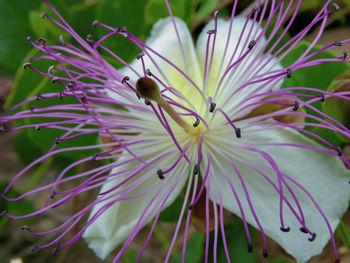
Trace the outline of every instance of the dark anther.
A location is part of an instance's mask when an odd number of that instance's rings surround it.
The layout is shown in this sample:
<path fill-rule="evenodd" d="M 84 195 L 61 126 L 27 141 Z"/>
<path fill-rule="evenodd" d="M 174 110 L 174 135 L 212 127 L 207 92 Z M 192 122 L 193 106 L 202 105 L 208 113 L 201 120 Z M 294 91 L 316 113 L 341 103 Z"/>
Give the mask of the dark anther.
<path fill-rule="evenodd" d="M 291 78 L 292 72 L 292 71 L 289 67 L 287 70 L 287 75 L 286 76 L 287 78 Z"/>
<path fill-rule="evenodd" d="M 289 232 L 290 231 L 290 227 L 285 227 L 287 228 L 281 227 L 280 226 L 280 230 L 283 232 Z"/>
<path fill-rule="evenodd" d="M 252 6 L 252 8 L 255 12 L 259 13 L 260 12 L 260 8 L 256 6 Z"/>
<path fill-rule="evenodd" d="M 24 226 L 21 227 L 22 230 L 30 230 L 30 228 L 29 227 L 24 225 Z"/>
<path fill-rule="evenodd" d="M 34 106 L 31 106 L 30 109 L 31 112 L 34 112 L 35 108 Z"/>
<path fill-rule="evenodd" d="M 29 36 L 28 36 L 25 38 L 29 41 L 31 41 L 31 37 Z"/>
<path fill-rule="evenodd" d="M 39 101 L 42 97 L 41 93 L 40 95 L 39 93 L 36 97 L 36 101 L 37 99 Z"/>
<path fill-rule="evenodd" d="M 34 252 L 40 248 L 36 245 L 34 245 L 30 248 L 31 252 Z"/>
<path fill-rule="evenodd" d="M 87 101 L 86 96 L 85 95 L 81 97 L 81 101 L 84 103 L 88 102 Z"/>
<path fill-rule="evenodd" d="M 216 32 L 216 30 L 214 29 L 210 30 L 209 31 L 208 29 L 207 34 L 215 34 Z"/>
<path fill-rule="evenodd" d="M 70 89 L 71 88 L 75 86 L 77 84 L 73 81 L 69 81 L 67 85 Z"/>
<path fill-rule="evenodd" d="M 89 42 L 93 42 L 93 35 L 92 34 L 88 34 L 86 40 Z"/>
<path fill-rule="evenodd" d="M 194 168 L 193 173 L 195 175 L 199 173 L 199 166 L 197 163 Z"/>
<path fill-rule="evenodd" d="M 334 44 L 336 46 L 342 46 L 342 43 L 339 41 L 335 41 Z"/>
<path fill-rule="evenodd" d="M 126 27 L 117 27 L 116 30 L 118 33 L 126 33 L 127 31 Z"/>
<path fill-rule="evenodd" d="M 192 210 L 193 206 L 191 203 L 188 208 L 190 210 Z"/>
<path fill-rule="evenodd" d="M 311 242 L 313 242 L 314 241 L 316 237 L 316 233 L 312 233 L 310 238 L 307 239 Z"/>
<path fill-rule="evenodd" d="M 54 142 L 57 146 L 60 142 L 58 138 L 55 138 L 54 141 Z"/>
<path fill-rule="evenodd" d="M 159 178 L 160 180 L 161 178 L 161 180 L 165 178 L 161 169 L 159 169 L 158 171 L 157 169 L 157 174 Z"/>
<path fill-rule="evenodd" d="M 54 192 L 53 190 L 50 194 L 50 198 L 53 199 L 54 199 L 54 198 L 56 194 L 55 190 Z"/>
<path fill-rule="evenodd" d="M 237 138 L 241 138 L 241 129 L 239 128 L 237 128 L 236 127 L 235 132 Z"/>
<path fill-rule="evenodd" d="M 320 101 L 323 102 L 325 101 L 325 94 L 323 93 L 322 92 Z"/>
<path fill-rule="evenodd" d="M 263 257 L 266 258 L 268 257 L 268 253 L 266 249 L 263 249 Z"/>
<path fill-rule="evenodd" d="M 5 128 L 1 125 L 0 127 L 0 131 L 5 132 Z"/>
<path fill-rule="evenodd" d="M 145 104 L 148 106 L 152 105 L 150 104 L 152 103 L 148 100 L 145 100 Z"/>
<path fill-rule="evenodd" d="M 66 43 L 62 34 L 61 36 L 60 34 L 59 39 L 63 46 L 64 44 L 65 46 L 65 42 Z"/>
<path fill-rule="evenodd" d="M 38 132 L 39 131 L 41 127 L 38 125 L 36 125 L 35 128 Z"/>
<path fill-rule="evenodd" d="M 146 73 L 148 76 L 152 76 L 153 75 L 151 71 L 149 70 L 151 69 L 147 69 L 146 72 Z"/>
<path fill-rule="evenodd" d="M 219 12 L 217 9 L 216 11 L 215 11 L 213 16 L 215 20 L 217 19 Z"/>
<path fill-rule="evenodd" d="M 5 215 L 7 212 L 6 210 L 2 210 L 4 211 L 0 212 L 0 217 Z"/>
<path fill-rule="evenodd" d="M 61 90 L 59 93 L 59 99 L 61 99 L 62 101 L 63 97 L 63 92 Z"/>
<path fill-rule="evenodd" d="M 338 156 L 342 156 L 342 150 L 341 146 L 337 146 L 336 148 L 337 150 Z"/>
<path fill-rule="evenodd" d="M 55 253 L 57 253 L 59 248 L 61 245 L 61 243 L 59 242 L 57 242 L 56 247 L 52 249 L 51 255 L 53 256 L 57 254 Z"/>
<path fill-rule="evenodd" d="M 347 57 L 348 53 L 345 51 L 343 51 L 343 59 L 344 61 Z"/>
<path fill-rule="evenodd" d="M 31 65 L 31 63 L 29 62 L 27 62 L 22 65 L 24 69 L 25 69 Z"/>
<path fill-rule="evenodd" d="M 249 48 L 250 50 L 256 45 L 256 41 L 254 40 L 250 41 L 250 42 L 248 46 L 248 50 Z"/>
<path fill-rule="evenodd" d="M 138 54 L 137 55 L 136 57 L 138 60 L 141 59 L 141 57 L 142 57 L 146 54 L 142 51 Z"/>
<path fill-rule="evenodd" d="M 195 124 L 194 122 L 193 127 L 197 127 L 200 123 L 200 119 L 196 119 Z"/>
<path fill-rule="evenodd" d="M 340 263 L 340 259 L 336 259 L 335 262 L 336 263 Z"/>
<path fill-rule="evenodd" d="M 332 4 L 336 11 L 339 11 L 340 7 L 337 3 L 332 3 Z"/>
<path fill-rule="evenodd" d="M 40 16 L 42 19 L 48 16 L 49 15 L 45 12 L 42 12 L 40 15 Z"/>
<path fill-rule="evenodd" d="M 216 103 L 211 103 L 210 107 L 209 112 L 212 112 L 210 113 L 214 112 L 214 111 L 216 107 Z"/>
<path fill-rule="evenodd" d="M 48 69 L 48 73 L 51 74 L 52 74 L 55 66 L 53 65 L 51 65 Z"/>
<path fill-rule="evenodd" d="M 95 27 L 96 27 L 96 25 L 100 22 L 97 20 L 95 20 L 92 22 L 92 26 Z"/>
<path fill-rule="evenodd" d="M 121 83 L 123 84 L 130 79 L 128 76 L 126 76 L 122 79 Z"/>
<path fill-rule="evenodd" d="M 139 94 L 137 92 L 136 94 L 137 97 L 140 101 L 141 98 Z"/>
<path fill-rule="evenodd" d="M 56 77 L 53 77 L 51 80 L 52 83 L 54 83 L 60 78 Z"/>
<path fill-rule="evenodd" d="M 96 153 L 92 155 L 91 159 L 92 161 L 96 161 L 97 155 Z"/>
<path fill-rule="evenodd" d="M 293 111 L 297 111 L 299 108 L 299 103 L 300 105 L 299 101 L 295 101 L 293 109 Z"/>
<path fill-rule="evenodd" d="M 43 44 L 42 45 L 46 43 L 47 41 L 45 38 L 39 37 L 36 42 L 39 44 Z"/>
<path fill-rule="evenodd" d="M 300 227 L 300 229 L 299 230 L 304 233 L 308 233 L 306 229 L 304 227 Z"/>
<path fill-rule="evenodd" d="M 251 242 L 248 242 L 248 253 L 251 253 L 253 250 L 253 246 Z"/>

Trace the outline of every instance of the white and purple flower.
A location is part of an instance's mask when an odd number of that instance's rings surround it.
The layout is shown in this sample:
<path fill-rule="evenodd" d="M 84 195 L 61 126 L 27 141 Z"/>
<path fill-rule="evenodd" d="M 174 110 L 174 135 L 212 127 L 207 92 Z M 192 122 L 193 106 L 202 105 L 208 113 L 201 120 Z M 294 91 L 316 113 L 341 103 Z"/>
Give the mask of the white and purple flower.
<path fill-rule="evenodd" d="M 168 262 L 181 225 L 185 224 L 184 253 L 191 215 L 202 197 L 206 198 L 203 207 L 205 214 L 206 250 L 205 259 L 208 259 L 209 231 L 214 230 L 214 251 L 217 246 L 217 237 L 221 234 L 228 263 L 230 259 L 225 240 L 224 209 L 242 218 L 250 251 L 253 245 L 247 224 L 259 229 L 264 242 L 263 255 L 268 256 L 267 236 L 271 237 L 300 263 L 321 252 L 331 238 L 337 263 L 339 262 L 333 233 L 348 205 L 350 192 L 348 183 L 350 162 L 342 155 L 342 149 L 304 127 L 317 126 L 350 137 L 349 128 L 316 109 L 312 103 L 334 97 L 350 101 L 350 92 L 333 93 L 306 87 L 280 88 L 285 78 L 293 77 L 293 72 L 299 69 L 332 62 L 349 62 L 343 54 L 339 58 L 313 59 L 316 55 L 350 40 L 332 43 L 318 52 L 309 52 L 323 32 L 328 15 L 338 7 L 328 1 L 310 24 L 279 49 L 275 48 L 295 19 L 301 1 L 297 1 L 297 6 L 286 28 L 270 49 L 270 44 L 291 8 L 293 1 L 267 1 L 258 8 L 253 8 L 247 17 L 234 16 L 237 2 L 235 0 L 231 18 L 227 20 L 215 16 L 201 32 L 195 47 L 191 34 L 183 21 L 173 16 L 167 1 L 170 17 L 161 20 L 154 25 L 150 36 L 144 43 L 124 27 L 113 28 L 95 20 L 93 25 L 103 27 L 111 32 L 98 40 L 89 37 L 87 42 L 78 35 L 50 4 L 45 1 L 58 18 L 57 21 L 45 12 L 44 16 L 70 34 L 78 44 L 73 45 L 61 39 L 62 45 L 48 45 L 43 38 L 35 42 L 29 39 L 33 46 L 44 53 L 31 61 L 50 60 L 54 64 L 47 73 L 39 71 L 28 62 L 24 66 L 52 79 L 64 87 L 60 93 L 40 94 L 39 99 L 74 97 L 79 103 L 75 104 L 57 105 L 26 110 L 1 118 L 2 123 L 25 118 L 58 118 L 62 120 L 44 123 L 40 122 L 10 129 L 15 130 L 29 127 L 65 130 L 65 134 L 55 140 L 55 144 L 67 144 L 66 148 L 55 150 L 55 145 L 44 155 L 15 176 L 3 194 L 5 200 L 14 201 L 42 191 L 48 191 L 53 199 L 43 208 L 25 216 L 14 216 L 4 212 L 10 218 L 22 218 L 40 214 L 49 209 L 62 205 L 81 193 L 101 188 L 96 200 L 74 215 L 62 225 L 42 234 L 25 227 L 31 233 L 40 235 L 60 231 L 56 239 L 35 249 L 55 246 L 85 215 L 90 214 L 88 221 L 78 233 L 55 249 L 62 249 L 83 236 L 98 257 L 103 259 L 119 245 L 123 245 L 113 262 L 118 262 L 122 254 L 140 230 L 153 219 L 151 231 L 139 256 L 140 260 L 148 243 L 161 212 L 172 203 L 184 190 L 184 202 L 165 262 Z M 72 164 L 62 171 L 52 183 L 28 192 L 17 198 L 10 198 L 5 195 L 19 177 L 36 164 L 62 151 L 78 151 L 83 149 L 104 149 L 103 151 Z M 139 47 L 141 52 L 130 65 L 102 44 L 105 39 L 120 34 Z M 316 25 L 320 25 L 319 32 L 308 50 L 286 69 L 279 63 L 303 38 Z M 92 160 L 114 160 L 91 170 L 65 178 L 67 171 L 77 165 Z M 98 144 L 84 147 L 69 147 L 69 140 L 90 133 L 98 133 L 101 139 Z M 125 66 L 117 70 L 102 57 L 99 51 L 107 52 Z M 71 190 L 59 190 L 60 185 L 82 178 L 86 179 Z M 269 38 L 265 37 L 267 27 L 273 19 L 275 24 Z M 14 109 L 39 97 L 33 97 L 17 105 Z M 305 95 L 302 91 L 310 91 L 313 95 Z M 264 17 L 268 22 L 262 27 Z"/>

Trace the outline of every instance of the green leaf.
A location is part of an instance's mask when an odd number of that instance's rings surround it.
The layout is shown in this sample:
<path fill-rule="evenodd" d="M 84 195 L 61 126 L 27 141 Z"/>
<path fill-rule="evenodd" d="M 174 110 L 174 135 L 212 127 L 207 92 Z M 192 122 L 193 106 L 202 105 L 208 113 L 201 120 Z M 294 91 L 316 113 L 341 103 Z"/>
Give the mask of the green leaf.
<path fill-rule="evenodd" d="M 185 258 L 184 257 L 184 262 L 189 263 L 195 263 L 199 262 L 202 257 L 204 252 L 205 234 L 200 232 L 195 232 L 192 236 L 187 242 Z M 177 263 L 181 262 L 182 256 L 182 252 L 176 252 L 178 253 L 173 253 L 173 257 L 171 258 L 170 263 Z M 217 261 L 220 262 L 222 261 Z"/>
<path fill-rule="evenodd" d="M 39 7 L 41 0 L 15 0 L 17 1 L 9 0 L 2 0 L 0 3 L 0 30 L 1 34 L 0 51 L 0 73 L 13 74 L 16 70 L 26 53 L 30 50 L 31 46 L 26 39 L 27 36 L 32 34 L 28 21 L 28 12 Z"/>
<path fill-rule="evenodd" d="M 184 200 L 184 198 L 182 197 L 178 197 L 172 204 L 163 211 L 162 212 L 159 217 L 159 221 L 168 222 L 177 222 Z"/>
<path fill-rule="evenodd" d="M 144 12 L 145 16 L 145 21 L 151 25 L 155 23 L 161 18 L 169 17 L 170 15 L 164 0 L 148 0 L 147 4 L 146 4 Z M 184 0 L 170 0 L 169 2 L 171 9 L 172 12 L 175 17 L 178 17 L 184 20 L 186 19 L 186 9 L 187 11 L 186 5 L 186 1 Z"/>
<path fill-rule="evenodd" d="M 201 4 L 199 9 L 196 13 L 196 18 L 199 19 L 203 19 L 212 12 L 219 2 L 219 0 L 203 0 L 202 4 Z"/>
<path fill-rule="evenodd" d="M 343 242 L 343 244 L 348 248 L 346 249 L 350 250 L 350 231 L 348 227 L 347 227 L 343 221 L 342 220 L 339 224 L 337 229 L 336 232 Z"/>

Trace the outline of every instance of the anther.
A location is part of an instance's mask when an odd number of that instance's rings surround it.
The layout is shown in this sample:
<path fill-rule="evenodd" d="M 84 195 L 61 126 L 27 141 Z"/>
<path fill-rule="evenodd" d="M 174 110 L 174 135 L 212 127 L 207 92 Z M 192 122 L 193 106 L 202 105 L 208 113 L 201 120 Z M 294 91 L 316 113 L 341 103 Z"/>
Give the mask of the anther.
<path fill-rule="evenodd" d="M 24 225 L 25 226 L 21 226 L 21 230 L 30 230 L 30 228 L 29 227 Z"/>
<path fill-rule="evenodd" d="M 308 233 L 306 229 L 304 227 L 300 227 L 299 230 L 304 233 Z"/>
<path fill-rule="evenodd" d="M 140 101 L 141 98 L 139 94 L 137 92 L 136 94 L 137 97 Z"/>
<path fill-rule="evenodd" d="M 97 155 L 96 153 L 92 155 L 91 159 L 92 161 L 96 161 Z"/>
<path fill-rule="evenodd" d="M 336 263 L 340 263 L 340 259 L 336 259 L 335 262 Z"/>
<path fill-rule="evenodd" d="M 59 248 L 61 245 L 61 243 L 59 242 L 57 242 L 56 247 L 52 249 L 51 255 L 53 256 L 56 255 L 57 251 L 58 253 Z"/>
<path fill-rule="evenodd" d="M 339 157 L 342 156 L 342 150 L 341 146 L 337 146 L 336 149 L 337 149 L 337 153 Z"/>
<path fill-rule="evenodd" d="M 280 230 L 283 232 L 289 232 L 290 231 L 290 227 L 280 227 Z"/>
<path fill-rule="evenodd" d="M 252 6 L 252 9 L 257 13 L 259 13 L 260 12 L 260 8 L 256 6 Z"/>
<path fill-rule="evenodd" d="M 42 45 L 46 43 L 47 41 L 45 38 L 39 37 L 36 42 L 39 44 L 43 44 Z"/>
<path fill-rule="evenodd" d="M 325 94 L 323 93 L 322 92 L 320 101 L 323 102 L 325 101 Z"/>
<path fill-rule="evenodd" d="M 295 101 L 293 109 L 293 111 L 297 111 L 299 109 L 299 105 L 300 105 L 299 101 Z"/>
<path fill-rule="evenodd" d="M 193 175 L 195 175 L 199 173 L 199 166 L 200 165 L 196 164 L 193 171 Z"/>
<path fill-rule="evenodd" d="M 157 169 L 157 174 L 159 178 L 160 180 L 161 178 L 161 180 L 165 178 L 161 169 L 159 169 L 158 171 Z"/>
<path fill-rule="evenodd" d="M 216 107 L 216 103 L 211 103 L 210 107 L 209 112 L 212 112 L 210 113 L 214 112 L 214 111 Z"/>
<path fill-rule="evenodd" d="M 93 35 L 92 34 L 88 34 L 86 38 L 87 41 L 89 42 L 93 42 Z"/>
<path fill-rule="evenodd" d="M 118 33 L 126 33 L 127 31 L 126 27 L 117 27 L 116 30 Z"/>
<path fill-rule="evenodd" d="M 36 125 L 35 128 L 38 132 L 41 128 L 39 125 Z"/>
<path fill-rule="evenodd" d="M 60 78 L 56 77 L 53 77 L 51 80 L 52 83 L 54 83 Z"/>
<path fill-rule="evenodd" d="M 27 62 L 22 65 L 24 69 L 25 69 L 31 65 L 31 63 L 29 62 Z"/>
<path fill-rule="evenodd" d="M 200 119 L 196 119 L 195 124 L 194 122 L 193 127 L 197 127 L 200 123 Z"/>
<path fill-rule="evenodd" d="M 29 41 L 31 41 L 31 37 L 29 36 L 28 36 L 25 38 Z"/>
<path fill-rule="evenodd" d="M 51 74 L 52 74 L 55 67 L 56 66 L 52 65 L 48 68 L 48 73 Z"/>
<path fill-rule="evenodd" d="M 149 70 L 151 69 L 147 69 L 146 72 L 146 73 L 148 76 L 152 76 L 153 75 L 151 71 Z"/>
<path fill-rule="evenodd" d="M 33 106 L 31 106 L 30 109 L 31 112 L 33 113 L 35 109 L 35 107 Z"/>
<path fill-rule="evenodd" d="M 209 34 L 215 34 L 216 32 L 216 30 L 214 29 L 210 30 L 209 31 L 208 29 L 207 34 L 211 35 Z"/>
<path fill-rule="evenodd" d="M 67 85 L 70 89 L 71 88 L 77 85 L 76 84 L 74 81 L 69 81 Z"/>
<path fill-rule="evenodd" d="M 37 100 L 39 101 L 42 97 L 42 94 L 37 94 L 36 99 Z"/>
<path fill-rule="evenodd" d="M 42 12 L 40 15 L 40 16 L 42 19 L 48 16 L 47 12 Z"/>
<path fill-rule="evenodd" d="M 128 76 L 126 76 L 122 79 L 121 83 L 123 84 L 130 79 Z"/>
<path fill-rule="evenodd" d="M 237 128 L 236 127 L 235 132 L 237 138 L 241 138 L 241 129 L 239 128 Z"/>
<path fill-rule="evenodd" d="M 336 46 L 342 46 L 342 43 L 339 41 L 335 41 L 334 44 Z"/>
<path fill-rule="evenodd" d="M 257 41 L 254 40 L 250 41 L 250 42 L 248 46 L 248 49 L 251 50 L 256 44 L 256 42 Z"/>
<path fill-rule="evenodd" d="M 291 78 L 292 72 L 292 71 L 289 67 L 287 70 L 287 75 L 286 76 L 287 78 Z"/>
<path fill-rule="evenodd" d="M 219 12 L 220 11 L 216 10 L 213 15 L 214 19 L 216 20 L 218 16 Z"/>
<path fill-rule="evenodd" d="M 339 11 L 340 8 L 339 4 L 338 4 L 334 2 L 332 4 L 336 11 Z"/>
<path fill-rule="evenodd" d="M 343 51 L 343 59 L 344 61 L 347 57 L 348 53 L 345 51 Z"/>
<path fill-rule="evenodd" d="M 64 44 L 66 43 L 62 34 L 61 36 L 60 34 L 59 39 L 62 45 L 66 45 Z"/>
<path fill-rule="evenodd" d="M 312 233 L 310 238 L 307 239 L 311 242 L 313 242 L 314 241 L 316 237 L 316 233 Z"/>
<path fill-rule="evenodd" d="M 40 248 L 36 245 L 34 245 L 30 248 L 31 252 L 34 252 Z"/>
<path fill-rule="evenodd" d="M 51 191 L 50 196 L 51 200 L 52 198 L 53 200 L 56 195 L 56 192 L 55 191 Z"/>
<path fill-rule="evenodd" d="M 142 51 L 138 54 L 137 55 L 136 57 L 138 60 L 141 59 L 141 57 L 142 57 L 146 54 Z"/>
<path fill-rule="evenodd" d="M 57 146 L 60 142 L 58 138 L 55 138 L 54 141 L 54 142 Z"/>
<path fill-rule="evenodd" d="M 100 22 L 98 20 L 94 20 L 92 23 L 92 27 L 96 27 L 96 25 Z"/>
<path fill-rule="evenodd" d="M 62 100 L 63 98 L 63 91 L 60 91 L 58 96 L 60 97 L 58 98 Z"/>
<path fill-rule="evenodd" d="M 263 257 L 266 258 L 268 257 L 268 251 L 265 249 L 263 249 Z"/>
<path fill-rule="evenodd" d="M 152 103 L 148 100 L 143 101 L 145 102 L 145 105 L 150 106 L 151 104 Z"/>
<path fill-rule="evenodd" d="M 2 210 L 4 211 L 0 212 L 0 217 L 5 215 L 7 212 L 6 210 Z"/>
<path fill-rule="evenodd" d="M 81 101 L 84 103 L 88 102 L 87 101 L 86 96 L 85 95 L 81 97 Z"/>
<path fill-rule="evenodd" d="M 5 132 L 5 128 L 1 125 L 0 126 L 0 131 Z"/>
<path fill-rule="evenodd" d="M 251 242 L 248 242 L 248 253 L 251 253 L 253 250 L 253 246 Z"/>
<path fill-rule="evenodd" d="M 192 210 L 193 209 L 193 205 L 191 203 L 188 207 L 189 210 Z"/>

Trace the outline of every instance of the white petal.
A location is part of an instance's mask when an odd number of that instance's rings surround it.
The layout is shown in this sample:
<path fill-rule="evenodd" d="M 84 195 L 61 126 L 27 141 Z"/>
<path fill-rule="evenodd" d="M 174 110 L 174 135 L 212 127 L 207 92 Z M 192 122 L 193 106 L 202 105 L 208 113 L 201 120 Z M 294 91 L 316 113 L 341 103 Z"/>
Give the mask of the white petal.
<path fill-rule="evenodd" d="M 280 230 L 279 207 L 279 195 L 263 177 L 236 159 L 238 155 L 246 159 L 248 163 L 263 171 L 277 185 L 276 173 L 258 164 L 262 159 L 260 155 L 237 148 L 230 148 L 227 143 L 217 140 L 215 149 L 221 149 L 216 152 L 211 150 L 211 165 L 216 172 L 215 177 L 218 182 L 218 188 L 223 196 L 223 204 L 225 208 L 240 216 L 239 210 L 236 201 L 220 167 L 221 166 L 229 177 L 239 196 L 246 213 L 247 221 L 257 229 L 257 225 L 250 210 L 240 182 L 233 168 L 221 155 L 227 156 L 234 162 L 242 176 L 246 185 L 255 210 L 266 234 L 276 241 L 299 262 L 305 262 L 311 257 L 320 253 L 330 238 L 330 234 L 322 217 L 310 200 L 302 191 L 290 182 L 289 183 L 302 207 L 306 220 L 306 226 L 318 235 L 312 243 L 307 240 L 310 236 L 298 230 L 302 226 L 284 203 L 284 214 L 285 226 L 291 228 L 290 232 L 285 233 Z M 350 194 L 350 189 L 347 182 L 350 173 L 340 159 L 336 156 L 318 151 L 294 147 L 272 146 L 258 146 L 258 143 L 289 143 L 313 146 L 320 146 L 293 130 L 284 129 L 278 130 L 259 131 L 253 134 L 246 133 L 242 138 L 242 142 L 252 145 L 269 154 L 277 164 L 281 172 L 292 178 L 306 188 L 320 206 L 329 221 L 331 226 L 334 231 L 347 207 Z M 296 210 L 296 206 L 284 186 L 284 193 Z M 268 166 L 267 161 L 263 162 Z"/>
<path fill-rule="evenodd" d="M 170 188 L 178 178 L 179 182 L 173 191 L 170 195 L 163 208 L 164 209 L 170 205 L 174 201 L 181 191 L 187 180 L 188 173 L 180 162 L 180 165 L 168 174 L 164 180 L 160 180 L 154 170 L 147 169 L 139 174 L 136 178 L 141 178 L 150 174 L 150 177 L 138 187 L 130 192 L 127 196 L 131 196 L 144 191 L 154 184 L 158 182 L 157 186 L 147 193 L 137 198 L 117 202 L 101 215 L 85 232 L 83 236 L 87 242 L 89 246 L 101 259 L 105 259 L 108 254 L 126 239 L 135 227 L 142 213 L 151 200 L 156 194 L 159 188 L 163 188 L 155 200 L 154 205 L 157 204 L 163 194 L 168 193 Z M 101 193 L 106 191 L 115 186 L 128 176 L 122 176 L 124 177 L 104 184 L 100 191 Z M 112 172 L 113 173 L 134 167 L 136 163 L 132 163 L 126 164 L 114 169 Z M 90 218 L 104 205 L 108 203 L 107 201 L 95 206 L 90 214 Z M 146 213 L 151 215 L 148 221 L 152 220 L 158 211 L 158 208 L 151 213 L 153 205 Z M 169 156 L 170 163 L 175 160 L 176 156 Z M 120 158 L 117 162 L 124 162 L 127 158 Z M 126 186 L 121 186 L 119 190 Z M 165 182 L 168 178 L 170 181 Z M 131 175 L 130 171 L 127 175 Z"/>
<path fill-rule="evenodd" d="M 161 19 L 153 26 L 150 37 L 144 42 L 150 47 L 168 60 L 189 76 L 196 84 L 200 86 L 200 74 L 198 61 L 191 34 L 190 33 L 185 23 L 180 18 L 174 18 L 181 43 L 183 48 L 184 56 L 182 54 L 181 47 L 178 40 L 173 22 L 170 17 L 168 18 Z M 189 84 L 188 80 L 172 66 L 161 58 L 149 51 L 150 56 L 145 55 L 144 58 L 145 68 L 150 70 L 154 75 L 167 85 L 176 89 L 181 93 L 188 98 L 193 86 Z M 134 69 L 142 76 L 144 76 L 142 64 L 141 60 L 136 59 L 129 65 Z M 119 70 L 124 74 L 128 76 L 132 81 L 136 82 L 139 77 L 131 70 L 126 67 Z M 161 89 L 165 88 L 160 85 Z"/>
<path fill-rule="evenodd" d="M 213 60 L 208 82 L 207 96 L 213 96 L 221 78 L 228 67 L 238 60 L 243 54 L 249 50 L 248 45 L 253 40 L 257 40 L 262 31 L 258 23 L 252 20 L 248 20 L 245 30 L 244 28 L 247 18 L 238 16 L 233 19 L 230 37 L 229 38 L 230 28 L 230 20 L 217 19 L 217 30 Z M 215 103 L 226 111 L 232 113 L 236 119 L 247 115 L 251 109 L 237 113 L 235 111 L 246 97 L 257 89 L 263 83 L 251 84 L 234 95 L 234 100 L 231 100 L 227 105 L 223 106 L 222 105 L 234 91 L 252 80 L 252 72 L 255 72 L 261 65 L 269 60 L 271 56 L 263 58 L 264 54 L 258 56 L 267 41 L 263 35 L 247 56 L 225 77 L 225 80 L 221 86 L 219 95 L 216 99 Z M 206 58 L 207 42 L 208 36 L 207 31 L 215 28 L 215 23 L 212 19 L 204 28 L 199 36 L 196 47 L 202 72 L 204 72 Z M 282 69 L 281 65 L 277 63 L 275 58 L 273 58 L 266 66 L 259 70 L 257 76 L 270 71 Z M 271 86 L 267 85 L 260 92 L 262 93 L 280 86 L 280 81 Z M 209 48 L 209 58 L 207 64 L 209 64 L 212 47 L 212 41 Z M 225 48 L 228 41 L 226 53 Z M 252 99 L 250 103 L 255 102 Z M 261 97 L 256 99 L 261 100 Z"/>

